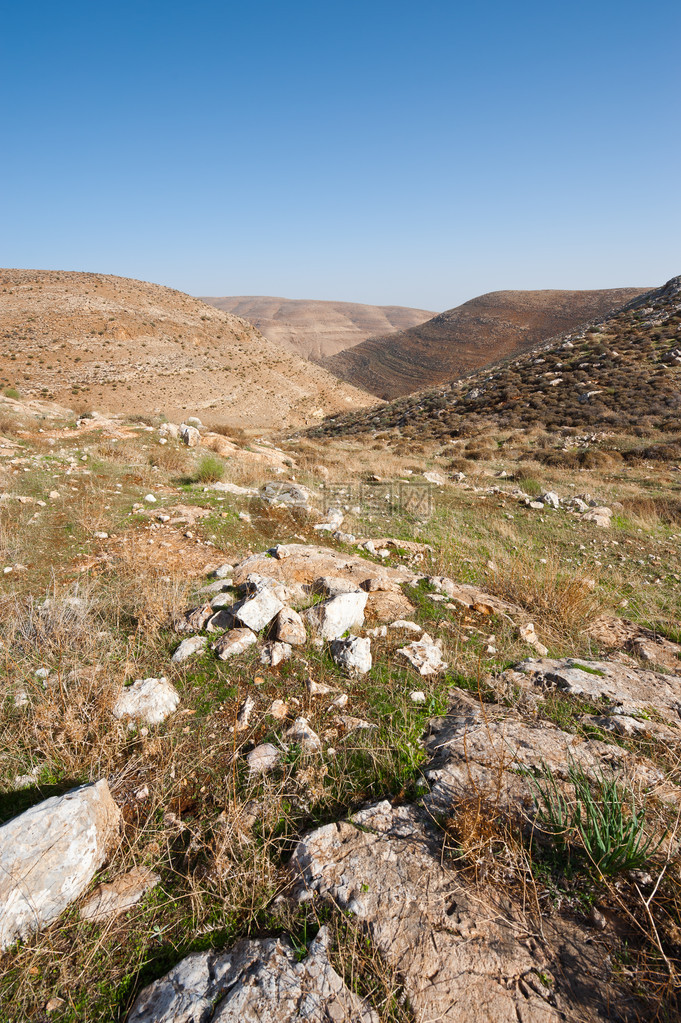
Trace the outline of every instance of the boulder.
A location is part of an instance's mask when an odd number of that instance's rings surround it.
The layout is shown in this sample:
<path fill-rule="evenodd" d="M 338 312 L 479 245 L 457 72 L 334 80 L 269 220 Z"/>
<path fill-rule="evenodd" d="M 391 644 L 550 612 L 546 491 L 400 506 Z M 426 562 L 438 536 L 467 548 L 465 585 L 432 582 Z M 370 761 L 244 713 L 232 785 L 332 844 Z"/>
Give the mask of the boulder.
<path fill-rule="evenodd" d="M 162 424 L 159 429 L 159 437 L 167 440 L 170 439 L 178 440 L 180 434 L 180 430 L 179 426 L 173 423 L 168 422 Z"/>
<path fill-rule="evenodd" d="M 597 527 L 604 528 L 609 528 L 611 525 L 611 520 L 614 513 L 609 507 L 594 507 L 582 514 L 581 519 L 586 522 L 593 522 Z"/>
<path fill-rule="evenodd" d="M 53 922 L 70 903 L 81 895 L 105 860 L 118 835 L 121 815 L 111 796 L 107 782 L 103 779 L 95 783 L 79 787 L 63 795 L 49 798 L 0 827 L 0 948 L 6 948 L 18 938 L 23 938 Z"/>
<path fill-rule="evenodd" d="M 364 611 L 368 597 L 366 593 L 362 591 L 344 593 L 315 605 L 304 613 L 304 618 L 309 625 L 312 632 L 324 640 L 334 640 L 342 637 L 344 633 L 354 628 L 361 628 L 364 622 Z"/>
<path fill-rule="evenodd" d="M 113 716 L 119 719 L 130 718 L 151 725 L 160 723 L 177 709 L 181 698 L 175 688 L 165 677 L 157 678 L 138 679 L 132 685 L 123 688 L 112 709 Z"/>
<path fill-rule="evenodd" d="M 330 964 L 328 952 L 328 932 L 323 927 L 310 945 L 304 958 L 284 939 L 270 938 L 239 941 L 230 951 L 222 953 L 205 952 L 192 954 L 183 960 L 164 977 L 144 989 L 134 1004 L 127 1023 L 245 1023 L 379 1023 L 377 1014 L 357 995 L 347 988 L 343 980 Z"/>
<path fill-rule="evenodd" d="M 341 577 L 329 576 L 322 576 L 313 581 L 312 588 L 312 593 L 322 595 L 328 597 L 334 597 L 344 593 L 354 593 L 359 591 L 360 587 L 352 580 Z"/>
<path fill-rule="evenodd" d="M 196 633 L 202 630 L 214 612 L 211 602 L 207 604 L 188 610 L 173 622 L 174 630 L 179 633 L 186 632 Z"/>
<path fill-rule="evenodd" d="M 232 609 L 235 618 L 249 629 L 258 632 L 271 622 L 274 617 L 281 611 L 284 606 L 282 602 L 270 588 L 262 587 L 251 596 L 247 597 Z"/>
<path fill-rule="evenodd" d="M 351 636 L 345 639 L 334 640 L 331 644 L 331 655 L 335 663 L 350 673 L 358 675 L 367 673 L 372 668 L 372 660 L 370 638 Z"/>
<path fill-rule="evenodd" d="M 201 441 L 201 436 L 199 430 L 194 426 L 183 423 L 179 427 L 180 436 L 185 445 L 189 447 L 195 447 L 199 445 Z"/>

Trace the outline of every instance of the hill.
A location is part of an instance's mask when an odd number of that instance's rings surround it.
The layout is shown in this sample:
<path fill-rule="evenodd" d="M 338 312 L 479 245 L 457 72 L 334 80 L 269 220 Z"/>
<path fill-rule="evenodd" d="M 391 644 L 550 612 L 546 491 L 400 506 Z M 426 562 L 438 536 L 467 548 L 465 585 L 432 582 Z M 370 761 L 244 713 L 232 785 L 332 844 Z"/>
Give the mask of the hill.
<path fill-rule="evenodd" d="M 0 271 L 0 385 L 28 397 L 48 398 L 72 405 L 75 399 L 114 412 L 162 412 L 173 419 L 194 413 L 215 424 L 260 428 L 303 425 L 332 412 L 367 404 L 367 396 L 263 337 L 251 324 L 178 291 L 153 284 L 101 274 L 10 269 Z"/>
<path fill-rule="evenodd" d="M 549 427 L 654 427 L 678 430 L 681 419 L 681 277 L 674 278 L 660 288 L 643 294 L 613 313 L 580 330 L 567 333 L 517 357 L 472 374 L 445 387 L 430 389 L 361 413 L 327 421 L 321 431 L 328 434 L 351 433 L 399 428 L 407 435 L 442 438 L 475 432 L 475 425 L 492 420 L 499 426 L 517 428 L 539 423 Z"/>
<path fill-rule="evenodd" d="M 242 317 L 255 325 L 263 335 L 280 346 L 313 360 L 319 360 L 361 343 L 371 336 L 397 330 L 402 331 L 422 322 L 433 315 L 432 311 L 396 306 L 378 306 L 344 302 L 288 299 L 257 296 L 208 297 L 201 300 L 222 310 Z"/>
<path fill-rule="evenodd" d="M 339 378 L 357 384 L 379 397 L 390 399 L 451 380 L 507 356 L 512 356 L 548 339 L 605 314 L 643 293 L 643 289 L 623 288 L 591 291 L 543 290 L 539 291 L 504 291 L 485 294 L 444 312 L 419 325 L 383 336 L 371 337 L 363 343 L 323 361 L 323 365 Z"/>

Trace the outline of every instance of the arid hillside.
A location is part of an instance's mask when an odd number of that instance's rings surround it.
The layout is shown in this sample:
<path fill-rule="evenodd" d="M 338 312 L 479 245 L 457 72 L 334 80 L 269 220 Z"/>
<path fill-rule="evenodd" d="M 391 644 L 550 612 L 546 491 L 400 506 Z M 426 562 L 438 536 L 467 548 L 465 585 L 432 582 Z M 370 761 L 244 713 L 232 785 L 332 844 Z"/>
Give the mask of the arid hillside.
<path fill-rule="evenodd" d="M 255 325 L 265 337 L 283 347 L 313 360 L 332 356 L 341 351 L 352 347 L 375 335 L 395 331 L 403 331 L 430 318 L 434 313 L 425 310 L 396 306 L 380 306 L 343 302 L 307 300 L 295 300 L 258 296 L 208 297 L 201 300 L 222 310 L 242 317 Z"/>
<path fill-rule="evenodd" d="M 209 306 L 186 294 L 153 284 L 101 274 L 11 269 L 0 271 L 0 385 L 31 398 L 44 398 L 124 413 L 162 413 L 175 420 L 194 413 L 210 423 L 262 429 L 279 429 L 311 423 L 325 414 L 366 405 L 367 396 L 263 337 L 249 322 Z"/>
<path fill-rule="evenodd" d="M 507 356 L 513 356 L 541 342 L 610 312 L 642 293 L 644 289 L 624 288 L 590 291 L 547 290 L 537 291 L 501 291 L 482 295 L 409 329 L 370 338 L 350 351 L 339 353 L 324 361 L 323 365 L 339 378 L 357 384 L 381 398 L 390 399 L 457 378 Z"/>
<path fill-rule="evenodd" d="M 540 424 L 555 430 L 634 427 L 679 430 L 681 419 L 681 277 L 675 277 L 660 289 L 645 293 L 617 311 L 583 329 L 567 333 L 517 357 L 480 371 L 449 385 L 424 391 L 357 414 L 327 421 L 320 432 L 331 434 L 400 429 L 405 436 L 442 438 L 475 435 L 481 424 L 493 422 L 502 427 L 523 428 Z"/>

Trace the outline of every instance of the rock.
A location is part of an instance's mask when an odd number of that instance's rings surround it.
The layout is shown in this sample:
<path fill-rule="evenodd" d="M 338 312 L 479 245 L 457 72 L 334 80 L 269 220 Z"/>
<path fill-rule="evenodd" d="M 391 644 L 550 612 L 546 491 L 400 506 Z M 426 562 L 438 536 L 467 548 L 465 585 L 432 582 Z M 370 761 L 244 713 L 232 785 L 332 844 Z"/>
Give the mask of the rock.
<path fill-rule="evenodd" d="M 271 622 L 274 617 L 281 611 L 284 606 L 282 602 L 270 588 L 262 587 L 251 596 L 247 597 L 232 609 L 235 617 L 245 626 L 257 633 Z"/>
<path fill-rule="evenodd" d="M 654 792 L 662 797 L 671 790 L 679 792 L 665 782 L 664 774 L 648 760 L 633 757 L 619 746 L 592 739 L 584 739 L 562 730 L 550 722 L 534 719 L 526 720 L 514 711 L 488 704 L 483 706 L 476 700 L 460 692 L 454 697 L 447 716 L 431 720 L 425 746 L 433 757 L 425 772 L 432 788 L 424 798 L 424 804 L 432 813 L 448 813 L 474 791 L 482 799 L 527 824 L 535 815 L 534 803 L 536 790 L 527 776 L 546 768 L 556 780 L 567 782 L 571 766 L 578 767 L 595 780 L 605 772 L 619 777 L 622 781 Z"/>
<path fill-rule="evenodd" d="M 116 878 L 113 882 L 99 885 L 84 905 L 80 909 L 80 917 L 91 922 L 99 922 L 108 918 L 117 916 L 139 902 L 146 892 L 160 882 L 160 876 L 146 867 L 135 867 L 127 873 Z"/>
<path fill-rule="evenodd" d="M 201 436 L 198 429 L 196 427 L 182 423 L 179 428 L 180 436 L 185 445 L 189 447 L 195 447 L 199 445 L 201 440 Z"/>
<path fill-rule="evenodd" d="M 369 578 L 391 579 L 397 582 L 415 582 L 417 577 L 413 571 L 402 566 L 389 567 L 381 564 L 374 564 L 357 555 L 348 554 L 338 550 L 321 546 L 301 544 L 279 544 L 269 552 L 250 556 L 234 568 L 234 582 L 238 585 L 246 580 L 251 572 L 274 577 L 305 597 L 316 579 L 326 576 L 350 580 L 358 586 Z M 410 548 L 405 541 L 405 550 Z"/>
<path fill-rule="evenodd" d="M 249 573 L 245 582 L 238 583 L 238 590 L 246 596 L 253 596 L 263 590 L 268 590 L 280 601 L 285 604 L 298 595 L 303 595 L 305 591 L 299 586 L 288 586 L 272 576 L 255 573 Z"/>
<path fill-rule="evenodd" d="M 283 643 L 294 646 L 305 645 L 307 638 L 305 625 L 300 615 L 294 610 L 288 607 L 283 607 L 276 617 L 274 629 L 276 639 Z"/>
<path fill-rule="evenodd" d="M 300 744 L 305 752 L 314 752 L 320 750 L 322 746 L 321 741 L 319 737 L 310 726 L 308 721 L 305 717 L 299 716 L 293 723 L 285 733 L 285 736 L 292 741 Z"/>
<path fill-rule="evenodd" d="M 178 425 L 168 422 L 162 424 L 159 429 L 159 434 L 160 438 L 178 440 L 180 433 L 180 429 Z"/>
<path fill-rule="evenodd" d="M 288 705 L 282 699 L 275 699 L 269 708 L 268 713 L 277 720 L 284 721 L 288 715 Z"/>
<path fill-rule="evenodd" d="M 234 570 L 232 563 L 224 563 L 213 570 L 211 574 L 216 580 L 225 580 L 231 578 Z"/>
<path fill-rule="evenodd" d="M 268 641 L 263 647 L 261 654 L 261 663 L 274 667 L 290 658 L 292 654 L 292 647 L 287 643 L 276 641 Z"/>
<path fill-rule="evenodd" d="M 346 593 L 354 593 L 359 592 L 361 588 L 352 580 L 341 577 L 324 576 L 316 579 L 312 585 L 312 593 L 319 594 L 328 597 L 334 597 Z"/>
<path fill-rule="evenodd" d="M 534 623 L 528 623 L 518 628 L 519 634 L 521 639 L 529 645 L 536 649 L 540 656 L 544 657 L 548 654 L 548 650 L 540 641 L 536 633 Z"/>
<path fill-rule="evenodd" d="M 360 638 L 356 636 L 349 636 L 348 638 L 336 640 L 331 643 L 331 655 L 335 663 L 346 670 L 351 674 L 366 674 L 372 667 L 371 647 L 369 638 Z"/>
<path fill-rule="evenodd" d="M 313 678 L 308 678 L 307 683 L 307 687 L 308 691 L 311 696 L 322 696 L 337 692 L 338 690 L 323 683 L 317 683 Z"/>
<path fill-rule="evenodd" d="M 386 800 L 354 815 L 350 820 L 323 826 L 300 840 L 288 866 L 297 884 L 293 894 L 300 902 L 318 898 L 350 915 L 371 936 L 371 943 L 389 968 L 398 970 L 414 1019 L 472 1023 L 560 1023 L 593 1023 L 609 1015 L 612 1004 L 625 1013 L 628 999 L 612 989 L 602 950 L 588 943 L 589 932 L 560 917 L 544 919 L 542 931 L 527 940 L 527 918 L 523 908 L 501 892 L 482 892 L 454 868 L 441 863 L 441 839 L 425 814 L 412 806 L 392 806 Z"/>
<path fill-rule="evenodd" d="M 541 495 L 541 500 L 543 504 L 557 510 L 560 508 L 560 497 L 554 492 L 549 491 Z"/>
<path fill-rule="evenodd" d="M 424 632 L 420 639 L 415 641 L 400 649 L 398 653 L 407 658 L 422 676 L 433 674 L 446 669 L 447 665 L 442 659 L 442 641 L 438 639 L 435 643 L 430 636 Z"/>
<path fill-rule="evenodd" d="M 213 650 L 221 660 L 227 660 L 233 657 L 241 654 L 252 645 L 257 644 L 257 636 L 249 628 L 238 628 L 223 634 L 212 646 Z"/>
<path fill-rule="evenodd" d="M 281 760 L 281 750 L 270 743 L 264 743 L 255 747 L 246 757 L 249 769 L 249 777 L 257 776 L 268 773 L 276 768 Z"/>
<path fill-rule="evenodd" d="M 376 725 L 356 717 L 344 715 L 339 715 L 337 719 L 347 732 L 351 732 L 357 730 L 371 730 L 376 728 Z"/>
<path fill-rule="evenodd" d="M 192 417 L 188 417 L 186 421 L 187 425 L 192 426 L 198 429 L 204 426 L 200 418 L 194 416 L 190 416 Z"/>
<path fill-rule="evenodd" d="M 589 505 L 579 497 L 570 497 L 565 503 L 565 507 L 572 511 L 574 511 L 581 514 L 588 511 Z"/>
<path fill-rule="evenodd" d="M 424 631 L 422 627 L 415 622 L 410 620 L 399 619 L 389 624 L 389 628 L 402 630 L 417 633 L 421 633 Z"/>
<path fill-rule="evenodd" d="M 157 499 L 155 495 L 151 493 L 148 493 L 144 498 L 144 502 L 151 504 L 157 503 Z"/>
<path fill-rule="evenodd" d="M 327 513 L 325 521 L 320 522 L 315 524 L 313 528 L 318 531 L 327 531 L 333 533 L 339 530 L 343 522 L 344 516 L 342 511 L 338 509 L 333 509 Z"/>
<path fill-rule="evenodd" d="M 249 726 L 251 714 L 255 708 L 255 701 L 253 697 L 249 695 L 241 704 L 237 713 L 235 731 L 240 732 L 246 730 Z"/>
<path fill-rule="evenodd" d="M 0 827 L 0 948 L 6 948 L 18 938 L 22 938 L 52 923 L 70 903 L 81 895 L 103 863 L 119 832 L 120 813 L 112 798 L 106 781 L 102 780 L 47 799 Z"/>
<path fill-rule="evenodd" d="M 123 688 L 112 709 L 113 716 L 119 719 L 128 718 L 137 720 L 149 725 L 157 724 L 161 722 L 176 710 L 180 702 L 180 697 L 176 689 L 165 677 L 138 679 L 130 686 Z"/>
<path fill-rule="evenodd" d="M 312 506 L 313 496 L 310 490 L 300 484 L 288 482 L 274 483 L 265 484 L 258 492 L 259 497 L 266 503 L 274 507 L 293 509 L 298 509 L 309 512 Z"/>
<path fill-rule="evenodd" d="M 413 691 L 409 694 L 412 702 L 419 704 L 426 703 L 426 694 L 422 691 Z"/>
<path fill-rule="evenodd" d="M 388 621 L 396 618 L 408 616 L 414 612 L 414 606 L 399 589 L 395 592 L 380 589 L 369 592 L 366 612 L 380 621 Z"/>
<path fill-rule="evenodd" d="M 172 656 L 171 661 L 174 663 L 181 663 L 204 649 L 208 643 L 208 637 L 197 635 L 186 638 L 182 641 Z"/>
<path fill-rule="evenodd" d="M 354 628 L 361 628 L 364 622 L 364 611 L 368 598 L 365 592 L 359 591 L 339 595 L 322 602 L 307 610 L 304 614 L 304 618 L 310 626 L 311 630 L 325 640 L 334 640 L 342 637 L 344 633 Z"/>
<path fill-rule="evenodd" d="M 544 691 L 558 690 L 600 701 L 606 701 L 619 712 L 634 717 L 649 717 L 651 709 L 673 726 L 677 727 L 681 713 L 681 674 L 671 675 L 658 673 L 612 661 L 577 660 L 573 658 L 555 659 L 542 658 L 538 660 L 528 660 L 515 667 L 514 681 L 535 686 Z M 655 729 L 655 720 L 649 722 L 650 729 Z"/>
<path fill-rule="evenodd" d="M 221 632 L 239 627 L 239 624 L 234 615 L 233 606 L 230 599 L 229 606 L 221 608 L 214 613 L 205 625 L 205 630 L 210 633 Z"/>
<path fill-rule="evenodd" d="M 429 482 L 439 486 L 444 486 L 447 482 L 446 478 L 438 472 L 434 470 L 430 470 L 423 473 L 424 478 Z"/>
<path fill-rule="evenodd" d="M 173 626 L 175 631 L 179 633 L 186 632 L 196 632 L 201 631 L 214 613 L 214 610 L 211 603 L 210 603 L 191 609 L 186 612 L 179 618 L 174 621 Z"/>
<path fill-rule="evenodd" d="M 287 941 L 271 938 L 240 941 L 227 953 L 194 953 L 183 960 L 164 977 L 144 989 L 134 1003 L 128 1023 L 237 1023 L 357 1023 L 378 1023 L 378 1016 L 355 994 L 349 990 L 328 961 L 328 931 L 322 927 L 303 960 Z"/>
<path fill-rule="evenodd" d="M 681 645 L 673 642 L 658 633 L 625 619 L 609 616 L 602 616 L 589 624 L 588 632 L 600 645 L 611 649 L 628 651 L 643 660 L 681 674 Z"/>
<path fill-rule="evenodd" d="M 210 601 L 211 608 L 215 611 L 225 609 L 230 607 L 234 604 L 234 600 L 231 594 L 228 592 L 222 591 L 224 592 L 218 592 Z"/>
<path fill-rule="evenodd" d="M 582 514 L 581 519 L 586 522 L 592 522 L 597 526 L 601 528 L 610 528 L 613 514 L 612 508 L 604 507 L 595 507 Z"/>
<path fill-rule="evenodd" d="M 487 614 L 499 614 L 511 616 L 521 613 L 520 608 L 501 599 L 487 593 L 470 584 L 460 584 L 447 577 L 428 577 L 427 582 L 434 587 L 437 592 L 446 594 L 449 598 L 466 607 Z"/>
<path fill-rule="evenodd" d="M 527 506 L 535 510 L 544 510 L 544 505 L 542 501 L 534 500 L 530 500 Z"/>
<path fill-rule="evenodd" d="M 229 482 L 217 481 L 208 485 L 205 489 L 225 493 L 236 496 L 252 496 L 257 493 L 256 489 L 244 487 Z"/>

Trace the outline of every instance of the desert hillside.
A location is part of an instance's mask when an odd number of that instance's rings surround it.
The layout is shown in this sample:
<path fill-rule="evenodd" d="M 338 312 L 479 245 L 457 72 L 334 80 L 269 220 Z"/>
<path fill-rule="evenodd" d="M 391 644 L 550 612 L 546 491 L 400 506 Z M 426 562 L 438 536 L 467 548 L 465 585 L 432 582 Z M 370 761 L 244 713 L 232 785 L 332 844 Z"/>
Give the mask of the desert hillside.
<path fill-rule="evenodd" d="M 263 337 L 250 323 L 180 292 L 153 284 L 101 274 L 8 269 L 0 271 L 0 384 L 30 398 L 43 398 L 118 412 L 163 413 L 173 420 L 194 413 L 211 423 L 277 429 L 313 422 L 322 415 L 367 404 L 367 396 Z"/>
<path fill-rule="evenodd" d="M 643 294 L 613 313 L 580 330 L 568 332 L 517 357 L 483 369 L 449 385 L 414 394 L 370 410 L 328 421 L 321 430 L 330 434 L 365 432 L 394 428 L 415 436 L 448 437 L 475 434 L 485 423 L 522 429 L 540 424 L 555 429 L 581 430 L 596 427 L 678 429 L 681 418 L 681 277 L 675 277 L 660 288 Z"/>
<path fill-rule="evenodd" d="M 532 291 L 504 291 L 485 294 L 444 312 L 419 325 L 381 336 L 372 337 L 348 351 L 336 354 L 323 363 L 332 373 L 349 382 L 357 384 L 379 397 L 390 399 L 451 380 L 505 357 L 514 355 L 556 335 L 602 316 L 642 293 L 644 289 L 623 288 L 591 291 L 550 290 Z"/>
<path fill-rule="evenodd" d="M 202 300 L 224 311 L 240 316 L 252 323 L 268 339 L 285 348 L 313 360 L 332 356 L 341 351 L 359 344 L 374 335 L 405 330 L 430 318 L 434 313 L 425 310 L 398 306 L 379 306 L 344 302 L 288 299 L 258 296 L 208 297 Z"/>

